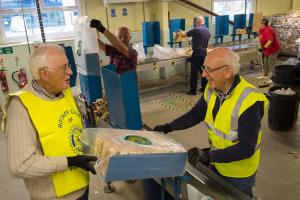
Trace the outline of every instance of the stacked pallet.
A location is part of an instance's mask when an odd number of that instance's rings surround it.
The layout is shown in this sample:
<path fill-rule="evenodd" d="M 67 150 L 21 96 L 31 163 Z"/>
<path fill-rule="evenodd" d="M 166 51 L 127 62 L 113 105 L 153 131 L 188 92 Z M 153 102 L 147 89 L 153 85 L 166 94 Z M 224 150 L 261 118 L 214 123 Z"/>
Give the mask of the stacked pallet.
<path fill-rule="evenodd" d="M 295 41 L 299 38 L 300 38 L 300 10 L 293 10 L 284 15 L 280 15 L 272 16 L 271 19 L 272 24 L 276 32 L 281 43 L 281 53 L 294 56 L 297 55 L 298 49 L 298 45 Z"/>

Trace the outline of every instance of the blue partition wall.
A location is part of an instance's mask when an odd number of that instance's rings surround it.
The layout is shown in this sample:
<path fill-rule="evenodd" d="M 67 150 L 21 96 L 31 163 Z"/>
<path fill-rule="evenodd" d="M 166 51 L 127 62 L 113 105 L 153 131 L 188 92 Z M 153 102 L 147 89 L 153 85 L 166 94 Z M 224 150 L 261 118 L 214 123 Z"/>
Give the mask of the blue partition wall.
<path fill-rule="evenodd" d="M 251 13 L 250 12 L 248 25 L 247 30 L 248 38 L 249 40 L 252 33 L 254 36 L 254 38 L 257 37 L 257 33 L 255 32 L 253 32 L 253 25 L 254 19 L 254 15 L 255 14 Z"/>
<path fill-rule="evenodd" d="M 117 128 L 126 129 L 137 130 L 141 130 L 142 126 L 142 123 L 140 107 L 138 92 L 137 81 L 137 76 L 135 71 L 130 71 L 119 74 L 120 73 L 116 73 L 116 69 L 115 65 L 108 65 L 102 69 L 102 76 L 104 83 L 105 87 L 106 95 L 108 99 L 108 105 L 111 125 Z"/>
<path fill-rule="evenodd" d="M 223 43 L 223 36 L 228 35 L 229 33 L 229 15 L 222 15 L 220 16 L 216 16 L 215 19 L 216 20 L 215 27 L 215 33 L 216 45 L 218 42 L 218 38 L 222 39 L 221 40 L 221 43 Z"/>
<path fill-rule="evenodd" d="M 246 27 L 246 14 L 237 14 L 235 15 L 234 16 L 233 30 L 232 33 L 232 41 L 235 41 L 236 31 L 238 29 L 245 29 Z M 241 41 L 241 35 L 239 35 L 239 41 Z"/>
<path fill-rule="evenodd" d="M 252 33 L 253 20 L 254 21 L 254 14 L 253 13 L 250 13 L 250 15 L 249 15 L 249 22 L 248 22 L 248 26 L 250 31 L 251 30 Z M 250 29 L 251 28 L 251 29 Z"/>
<path fill-rule="evenodd" d="M 235 14 L 234 17 L 233 30 L 233 34 L 236 34 L 236 29 L 244 29 L 246 26 L 246 14 Z"/>
<path fill-rule="evenodd" d="M 169 35 L 170 41 L 170 45 L 172 48 L 174 43 L 173 32 L 178 32 L 180 30 L 185 30 L 185 19 L 172 19 L 170 20 L 169 21 Z M 181 41 L 179 45 L 181 48 L 182 46 Z"/>
<path fill-rule="evenodd" d="M 142 25 L 143 44 L 144 45 L 145 53 L 147 53 L 147 47 L 151 47 L 155 45 L 156 44 L 160 44 L 160 24 L 158 21 L 155 21 L 151 22 L 143 22 Z"/>

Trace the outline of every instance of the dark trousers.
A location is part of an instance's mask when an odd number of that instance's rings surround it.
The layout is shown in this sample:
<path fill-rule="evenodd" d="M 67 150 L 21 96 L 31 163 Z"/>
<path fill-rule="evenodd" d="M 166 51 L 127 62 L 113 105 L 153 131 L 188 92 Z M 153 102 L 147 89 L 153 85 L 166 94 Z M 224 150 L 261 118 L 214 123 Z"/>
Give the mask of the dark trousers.
<path fill-rule="evenodd" d="M 207 53 L 202 52 L 200 53 L 194 53 L 192 54 L 191 63 L 191 67 L 190 84 L 190 91 L 192 92 L 196 92 L 197 88 L 197 84 L 199 73 L 200 71 L 202 75 L 202 71 L 201 66 L 203 65 L 206 54 Z M 201 88 L 205 89 L 207 82 L 206 78 L 203 78 L 200 74 L 201 80 Z"/>
<path fill-rule="evenodd" d="M 253 198 L 253 193 L 252 189 L 254 186 L 255 184 L 256 174 L 255 172 L 252 176 L 244 178 L 239 178 L 227 177 L 220 174 L 218 172 L 214 166 L 210 165 L 209 168 L 213 170 L 215 172 L 225 180 L 246 194 L 250 197 Z"/>

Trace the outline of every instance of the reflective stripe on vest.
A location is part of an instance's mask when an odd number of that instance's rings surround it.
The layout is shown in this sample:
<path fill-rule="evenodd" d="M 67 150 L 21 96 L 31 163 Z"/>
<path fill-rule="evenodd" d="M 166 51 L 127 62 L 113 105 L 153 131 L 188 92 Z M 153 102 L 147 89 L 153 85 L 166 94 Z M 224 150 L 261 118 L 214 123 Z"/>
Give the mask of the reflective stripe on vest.
<path fill-rule="evenodd" d="M 211 144 L 211 146 L 210 150 L 220 150 L 214 146 L 213 146 L 211 141 L 209 141 L 209 144 Z M 255 151 L 257 151 L 260 147 L 260 143 L 258 144 L 256 144 Z"/>
<path fill-rule="evenodd" d="M 237 102 L 233 110 L 231 118 L 231 130 L 236 131 L 237 131 L 238 127 L 238 114 L 243 101 L 244 101 L 245 98 L 252 92 L 258 92 L 256 88 L 252 88 L 248 87 L 244 89 Z"/>
<path fill-rule="evenodd" d="M 44 100 L 27 91 L 23 91 L 19 93 L 12 94 L 12 95 L 19 96 L 22 102 L 27 109 L 31 119 L 37 131 L 44 155 L 47 157 L 68 156 L 74 156 L 82 153 L 82 148 L 79 139 L 82 133 L 82 127 L 81 116 L 78 110 L 70 89 L 67 89 L 64 93 L 65 97 L 55 100 Z M 87 186 L 89 181 L 89 177 L 88 172 L 80 168 L 73 167 L 60 172 L 55 173 L 52 175 L 52 179 L 57 198 L 63 196 Z"/>
<path fill-rule="evenodd" d="M 234 107 L 231 117 L 231 123 L 230 130 L 229 134 L 226 134 L 219 130 L 214 128 L 214 127 L 212 124 L 206 123 L 207 127 L 217 135 L 225 140 L 231 140 L 232 142 L 236 142 L 238 139 L 238 131 L 237 133 L 238 125 L 238 114 L 243 101 L 251 92 L 253 92 L 258 91 L 254 88 L 251 88 L 249 87 L 244 89 L 237 102 Z M 210 99 L 212 94 L 212 90 L 210 88 L 207 92 L 207 101 L 208 103 Z"/>
<path fill-rule="evenodd" d="M 225 140 L 229 140 L 233 142 L 236 142 L 238 139 L 238 135 L 237 131 L 230 131 L 230 133 L 228 134 L 226 134 L 219 130 L 214 128 L 213 125 L 212 125 L 208 123 L 206 123 L 208 129 L 212 131 L 217 135 L 223 139 Z"/>

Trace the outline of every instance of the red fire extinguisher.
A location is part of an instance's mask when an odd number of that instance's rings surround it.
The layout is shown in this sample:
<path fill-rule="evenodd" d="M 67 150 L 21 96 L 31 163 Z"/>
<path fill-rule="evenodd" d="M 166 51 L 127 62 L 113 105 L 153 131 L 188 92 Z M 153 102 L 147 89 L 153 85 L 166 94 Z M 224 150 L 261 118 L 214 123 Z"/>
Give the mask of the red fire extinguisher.
<path fill-rule="evenodd" d="M 3 66 L 3 59 L 0 59 L 0 82 L 1 88 L 3 93 L 7 93 L 9 90 L 7 81 L 5 71 L 6 71 L 4 67 Z"/>
<path fill-rule="evenodd" d="M 25 71 L 25 70 L 26 69 L 22 68 L 18 71 L 14 71 L 12 74 L 12 79 L 18 84 L 19 88 L 20 89 L 21 89 L 28 83 L 27 78 Z M 17 72 L 18 77 L 16 80 L 15 75 Z"/>
<path fill-rule="evenodd" d="M 12 79 L 18 84 L 19 88 L 20 89 L 21 89 L 28 83 L 27 78 L 25 71 L 25 70 L 26 69 L 22 68 L 20 69 L 18 70 L 20 71 L 16 71 L 12 73 Z M 17 55 L 15 58 L 16 65 L 18 68 L 19 64 L 18 66 L 19 61 L 19 57 Z M 18 74 L 18 81 L 15 77 L 15 74 L 18 73 L 17 76 Z"/>

